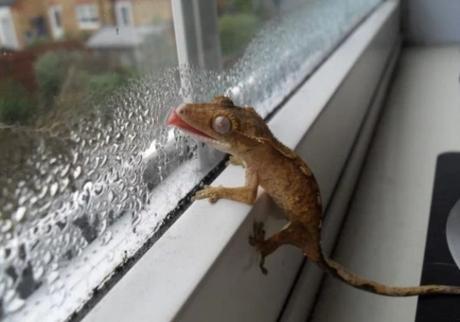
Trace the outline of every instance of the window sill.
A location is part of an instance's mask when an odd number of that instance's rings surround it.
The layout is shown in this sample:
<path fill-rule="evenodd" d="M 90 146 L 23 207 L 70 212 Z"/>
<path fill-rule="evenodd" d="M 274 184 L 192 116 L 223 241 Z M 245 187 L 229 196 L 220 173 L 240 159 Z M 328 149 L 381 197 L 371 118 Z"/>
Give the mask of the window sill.
<path fill-rule="evenodd" d="M 100 23 L 98 22 L 79 22 L 79 28 L 82 30 L 94 30 L 100 28 Z"/>
<path fill-rule="evenodd" d="M 268 235 L 277 230 L 285 223 L 268 198 L 261 193 L 254 207 L 223 200 L 212 206 L 206 201 L 195 202 L 93 309 L 83 321 L 215 321 L 263 321 L 274 320 L 281 309 L 303 259 L 302 255 L 294 248 L 285 247 L 267 259 L 268 277 L 259 272 L 257 255 L 247 242 L 247 238 L 250 234 L 254 216 L 266 222 Z M 330 200 L 370 102 L 364 99 L 356 110 L 350 101 L 342 110 L 334 109 L 336 115 L 328 116 L 333 125 L 322 120 L 333 98 L 364 54 L 368 54 L 369 63 L 384 61 L 373 73 L 377 74 L 376 87 L 386 61 L 396 43 L 397 33 L 397 21 L 398 1 L 387 1 L 377 8 L 286 103 L 268 123 L 275 135 L 290 148 L 298 147 L 299 154 L 310 164 L 318 179 L 326 204 Z M 230 165 L 216 180 L 212 185 L 238 186 L 244 181 L 243 169 Z M 324 149 L 327 138 L 335 138 L 337 147 Z M 375 89 L 369 84 L 364 84 L 362 89 L 373 93 Z M 382 36 L 384 26 L 392 30 L 391 34 Z M 268 218 L 262 218 L 264 214 L 270 214 Z"/>

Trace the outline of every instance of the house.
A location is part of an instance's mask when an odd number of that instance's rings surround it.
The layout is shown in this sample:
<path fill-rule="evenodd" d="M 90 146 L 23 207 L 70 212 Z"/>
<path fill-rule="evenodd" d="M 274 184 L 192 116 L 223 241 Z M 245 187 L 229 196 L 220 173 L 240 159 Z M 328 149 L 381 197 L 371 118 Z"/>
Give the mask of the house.
<path fill-rule="evenodd" d="M 116 0 L 111 2 L 114 2 L 115 24 L 120 27 L 129 26 L 134 26 L 136 27 L 150 25 L 162 22 L 168 22 L 172 20 L 171 0 Z"/>
<path fill-rule="evenodd" d="M 47 22 L 44 13 L 44 7 L 42 1 L 12 0 L 0 0 L 0 42 L 2 47 L 13 49 L 18 49 L 22 48 L 33 40 L 47 35 Z"/>
<path fill-rule="evenodd" d="M 113 5 L 111 0 L 44 0 L 48 15 L 50 30 L 53 39 L 60 39 L 66 36 L 73 38 L 90 33 L 100 28 L 105 25 L 109 25 L 113 23 Z"/>
<path fill-rule="evenodd" d="M 104 24 L 106 25 L 93 33 L 86 43 L 86 46 L 91 49 L 94 54 L 105 59 L 113 64 L 134 67 L 143 66 L 144 70 L 149 65 L 159 65 L 163 66 L 169 64 L 165 60 L 158 57 L 163 56 L 174 56 L 174 37 L 172 37 L 172 14 L 170 4 L 170 0 L 116 0 L 111 2 L 113 3 L 112 11 L 113 22 Z"/>
<path fill-rule="evenodd" d="M 157 22 L 170 21 L 172 18 L 170 0 L 0 0 L 0 47 L 12 49 L 21 49 L 37 40 L 49 38 L 56 40 L 67 38 L 80 38 L 92 34 L 103 26 L 134 27 L 151 25 Z"/>

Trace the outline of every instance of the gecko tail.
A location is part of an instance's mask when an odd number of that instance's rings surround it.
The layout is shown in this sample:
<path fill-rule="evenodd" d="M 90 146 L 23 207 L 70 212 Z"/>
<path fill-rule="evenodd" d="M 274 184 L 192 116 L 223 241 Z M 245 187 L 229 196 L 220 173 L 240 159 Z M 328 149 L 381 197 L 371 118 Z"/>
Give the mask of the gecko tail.
<path fill-rule="evenodd" d="M 397 287 L 385 285 L 362 277 L 349 271 L 340 264 L 331 259 L 327 258 L 323 254 L 317 263 L 321 267 L 330 274 L 353 287 L 376 294 L 381 295 L 395 297 L 403 297 L 433 294 L 445 294 L 460 295 L 460 287 L 444 285 L 426 285 L 411 287 Z"/>

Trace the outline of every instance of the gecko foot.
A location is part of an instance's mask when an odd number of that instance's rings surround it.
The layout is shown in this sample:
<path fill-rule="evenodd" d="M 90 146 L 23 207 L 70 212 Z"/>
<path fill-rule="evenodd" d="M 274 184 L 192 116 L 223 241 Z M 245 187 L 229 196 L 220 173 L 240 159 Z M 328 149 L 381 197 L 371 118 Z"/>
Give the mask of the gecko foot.
<path fill-rule="evenodd" d="M 208 199 L 210 203 L 216 203 L 220 198 L 218 194 L 218 192 L 220 189 L 220 187 L 214 187 L 206 186 L 201 190 L 197 191 L 193 197 L 192 196 L 192 201 L 195 201 L 201 199 Z"/>
<path fill-rule="evenodd" d="M 249 236 L 249 244 L 257 249 L 257 250 L 260 254 L 260 258 L 259 267 L 264 275 L 268 275 L 268 270 L 264 267 L 265 261 L 265 256 L 262 250 L 263 250 L 263 246 L 265 241 L 265 233 L 264 226 L 263 222 L 254 222 L 253 227 L 253 235 Z"/>
<path fill-rule="evenodd" d="M 265 233 L 264 226 L 263 222 L 254 222 L 253 227 L 253 235 L 249 236 L 249 244 L 254 247 L 256 247 L 259 251 L 261 246 L 265 240 Z"/>

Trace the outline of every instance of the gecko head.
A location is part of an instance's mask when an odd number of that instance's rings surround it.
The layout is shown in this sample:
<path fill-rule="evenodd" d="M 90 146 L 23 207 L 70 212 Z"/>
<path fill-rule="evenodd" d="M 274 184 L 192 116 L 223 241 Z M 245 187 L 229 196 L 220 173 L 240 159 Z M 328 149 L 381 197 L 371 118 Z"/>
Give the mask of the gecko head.
<path fill-rule="evenodd" d="M 252 138 L 261 134 L 261 128 L 270 133 L 263 119 L 251 107 L 237 107 L 228 97 L 222 96 L 218 96 L 208 103 L 191 103 L 183 104 L 172 110 L 167 120 L 167 125 L 175 126 L 187 134 L 202 142 L 206 143 L 219 150 L 236 154 L 252 145 L 258 143 Z"/>

